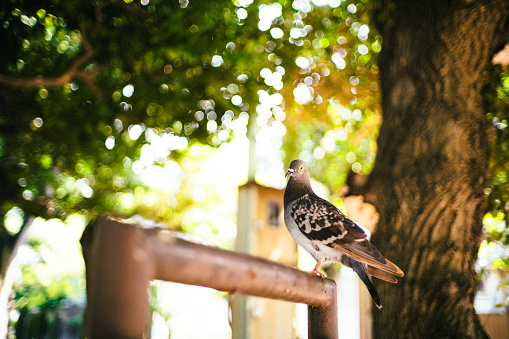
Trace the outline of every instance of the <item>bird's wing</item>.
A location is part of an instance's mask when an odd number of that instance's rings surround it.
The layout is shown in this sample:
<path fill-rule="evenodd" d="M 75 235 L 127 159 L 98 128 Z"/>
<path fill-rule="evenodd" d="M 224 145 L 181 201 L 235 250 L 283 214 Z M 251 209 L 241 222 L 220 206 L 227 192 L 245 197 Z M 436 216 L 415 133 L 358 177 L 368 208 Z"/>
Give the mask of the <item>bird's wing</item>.
<path fill-rule="evenodd" d="M 349 220 L 333 205 L 327 201 L 315 195 L 307 194 L 296 200 L 298 201 L 292 206 L 291 215 L 300 230 L 305 236 L 311 240 L 320 241 L 329 246 L 336 241 L 355 242 L 361 242 L 366 239 L 366 235 L 362 229 Z"/>
<path fill-rule="evenodd" d="M 343 239 L 339 239 L 328 246 L 330 246 L 336 250 L 360 262 L 364 263 L 373 268 L 375 278 L 376 277 L 391 282 L 392 279 L 386 280 L 389 278 L 381 278 L 382 274 L 377 272 L 381 271 L 401 277 L 405 275 L 402 270 L 384 257 L 377 249 L 374 245 L 367 240 L 353 242 L 343 241 Z"/>
<path fill-rule="evenodd" d="M 374 276 L 389 281 L 387 276 L 377 271 L 381 271 L 398 276 L 404 276 L 403 271 L 391 262 L 383 257 L 377 249 L 367 239 L 366 235 L 362 229 L 342 213 L 331 203 L 315 195 L 307 194 L 298 199 L 292 208 L 291 215 L 301 232 L 309 239 L 315 241 L 319 241 L 328 246 L 353 259 L 373 267 L 375 272 Z"/>
<path fill-rule="evenodd" d="M 373 275 L 383 280 L 391 281 L 379 276 L 383 275 L 377 272 L 382 271 L 394 275 L 402 277 L 405 275 L 402 270 L 390 261 L 385 258 L 376 248 L 376 247 L 367 240 L 360 242 L 350 242 L 350 243 L 339 241 L 333 243 L 330 246 L 340 252 L 358 261 L 366 264 L 376 269 Z"/>

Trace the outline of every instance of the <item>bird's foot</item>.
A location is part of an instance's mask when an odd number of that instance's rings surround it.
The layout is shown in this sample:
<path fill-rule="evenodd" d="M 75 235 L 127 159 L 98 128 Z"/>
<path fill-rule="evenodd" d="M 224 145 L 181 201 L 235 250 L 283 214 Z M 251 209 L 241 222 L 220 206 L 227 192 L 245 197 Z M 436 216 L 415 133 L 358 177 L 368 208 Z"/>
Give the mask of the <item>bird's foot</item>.
<path fill-rule="evenodd" d="M 326 259 L 321 259 L 321 260 L 317 262 L 316 266 L 314 268 L 311 272 L 313 274 L 318 275 L 323 278 L 325 277 L 324 274 L 319 271 L 320 266 L 322 265 L 325 260 Z"/>
<path fill-rule="evenodd" d="M 310 273 L 317 275 L 323 278 L 325 278 L 325 275 L 318 270 L 318 268 L 314 268 L 316 269 L 313 269 Z"/>

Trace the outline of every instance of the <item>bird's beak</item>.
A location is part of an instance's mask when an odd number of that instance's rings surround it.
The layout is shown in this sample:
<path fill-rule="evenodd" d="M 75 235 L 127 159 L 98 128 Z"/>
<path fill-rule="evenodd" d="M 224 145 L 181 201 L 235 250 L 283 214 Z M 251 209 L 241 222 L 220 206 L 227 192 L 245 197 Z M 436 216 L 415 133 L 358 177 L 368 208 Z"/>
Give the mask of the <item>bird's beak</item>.
<path fill-rule="evenodd" d="M 292 172 L 293 174 L 294 170 L 290 168 L 289 170 L 288 168 L 287 174 L 286 172 L 285 178 L 291 175 Z"/>

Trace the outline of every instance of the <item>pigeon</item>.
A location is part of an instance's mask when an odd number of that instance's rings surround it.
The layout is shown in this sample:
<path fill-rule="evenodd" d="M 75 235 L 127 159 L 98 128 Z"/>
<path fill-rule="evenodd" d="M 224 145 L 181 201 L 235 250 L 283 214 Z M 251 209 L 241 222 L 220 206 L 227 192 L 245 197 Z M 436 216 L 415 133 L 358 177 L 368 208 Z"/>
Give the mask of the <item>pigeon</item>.
<path fill-rule="evenodd" d="M 289 179 L 284 194 L 284 220 L 287 228 L 293 239 L 316 259 L 317 263 L 311 273 L 324 276 L 318 269 L 326 260 L 341 263 L 346 266 L 352 268 L 366 286 L 376 306 L 381 310 L 382 304 L 378 293 L 372 282 L 372 276 L 391 283 L 398 283 L 395 276 L 404 277 L 404 272 L 394 264 L 388 260 L 368 241 L 365 233 L 362 228 L 349 219 L 331 203 L 315 194 L 311 187 L 307 164 L 299 159 L 292 161 L 286 175 Z"/>

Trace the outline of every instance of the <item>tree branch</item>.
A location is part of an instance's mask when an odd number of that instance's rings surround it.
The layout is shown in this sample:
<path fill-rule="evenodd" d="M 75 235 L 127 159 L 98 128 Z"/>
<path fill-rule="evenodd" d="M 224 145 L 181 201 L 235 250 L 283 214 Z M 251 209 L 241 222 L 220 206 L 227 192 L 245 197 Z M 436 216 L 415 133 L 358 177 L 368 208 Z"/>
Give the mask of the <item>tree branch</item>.
<path fill-rule="evenodd" d="M 0 74 L 0 84 L 3 84 L 18 87 L 35 87 L 40 86 L 50 88 L 59 87 L 71 82 L 74 79 L 80 79 L 86 84 L 90 91 L 103 101 L 107 101 L 103 92 L 95 83 L 95 78 L 102 70 L 104 66 L 96 66 L 90 70 L 84 70 L 83 67 L 94 57 L 95 50 L 88 38 L 87 29 L 83 25 L 80 29 L 81 33 L 81 43 L 83 47 L 84 54 L 75 60 L 73 64 L 62 74 L 56 77 L 46 77 L 42 75 L 38 75 L 34 77 L 16 77 L 3 74 Z M 153 16 L 136 6 L 132 6 L 122 1 L 112 0 L 107 1 L 120 6 L 125 10 L 145 20 L 156 20 Z M 95 7 L 95 23 L 93 30 L 97 33 L 102 27 L 101 11 L 106 2 L 99 2 Z"/>
<path fill-rule="evenodd" d="M 509 65 L 509 17 L 494 36 L 493 43 L 493 52 L 492 63 L 494 64 Z"/>
<path fill-rule="evenodd" d="M 94 83 L 93 81 L 95 77 L 100 71 L 102 67 L 97 67 L 90 71 L 86 71 L 82 70 L 83 66 L 93 58 L 95 51 L 87 36 L 87 31 L 85 28 L 81 28 L 81 43 L 85 53 L 77 59 L 75 61 L 64 73 L 57 77 L 45 77 L 40 75 L 30 78 L 23 78 L 8 76 L 0 73 L 0 83 L 3 84 L 19 87 L 32 87 L 36 86 L 51 87 L 58 87 L 70 82 L 74 79 L 80 79 L 84 81 L 96 95 L 102 96 L 101 91 Z"/>
<path fill-rule="evenodd" d="M 509 65 L 509 43 L 507 43 L 504 48 L 499 51 L 493 56 L 492 61 L 493 64 L 500 64 L 504 66 L 505 66 Z"/>

